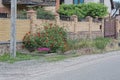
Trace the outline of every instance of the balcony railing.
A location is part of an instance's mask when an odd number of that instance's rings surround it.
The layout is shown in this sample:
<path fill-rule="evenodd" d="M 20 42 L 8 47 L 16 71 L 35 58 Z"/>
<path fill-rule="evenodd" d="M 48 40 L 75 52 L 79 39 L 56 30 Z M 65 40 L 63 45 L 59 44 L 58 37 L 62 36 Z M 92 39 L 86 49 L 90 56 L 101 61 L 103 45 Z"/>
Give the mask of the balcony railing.
<path fill-rule="evenodd" d="M 32 5 L 55 5 L 55 1 L 57 0 L 17 0 L 17 4 L 21 4 Z M 2 3 L 5 4 L 11 4 L 11 0 L 2 0 Z"/>

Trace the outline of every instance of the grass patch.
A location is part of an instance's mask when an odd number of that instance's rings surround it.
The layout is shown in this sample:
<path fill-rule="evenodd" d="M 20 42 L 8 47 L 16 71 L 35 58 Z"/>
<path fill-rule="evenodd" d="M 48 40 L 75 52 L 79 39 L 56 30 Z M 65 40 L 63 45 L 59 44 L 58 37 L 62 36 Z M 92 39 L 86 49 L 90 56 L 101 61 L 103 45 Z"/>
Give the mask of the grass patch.
<path fill-rule="evenodd" d="M 69 40 L 68 43 L 68 48 L 66 49 L 71 50 L 71 52 L 67 54 L 63 55 L 53 54 L 54 55 L 49 54 L 51 55 L 35 52 L 36 53 L 29 55 L 31 54 L 22 54 L 17 52 L 17 54 L 16 58 L 11 58 L 9 54 L 5 54 L 2 56 L 0 56 L 0 62 L 6 62 L 13 63 L 17 61 L 22 61 L 27 60 L 38 59 L 43 61 L 52 62 L 58 61 L 70 58 L 76 57 L 90 53 L 94 54 L 97 53 L 103 53 L 106 47 L 106 45 L 110 43 L 111 41 L 111 39 L 107 38 L 97 38 L 93 40 Z M 74 50 L 78 50 L 78 52 L 74 52 Z"/>
<path fill-rule="evenodd" d="M 49 56 L 45 57 L 45 60 L 49 62 L 51 62 L 63 60 L 67 58 L 65 55 L 56 55 L 54 56 Z"/>
<path fill-rule="evenodd" d="M 33 59 L 39 59 L 39 56 L 35 56 L 24 54 L 18 53 L 17 51 L 17 55 L 16 58 L 11 58 L 9 54 L 5 54 L 1 56 L 0 57 L 0 62 L 4 62 L 13 63 L 17 61 L 32 60 Z"/>
<path fill-rule="evenodd" d="M 63 55 L 56 54 L 51 56 L 52 55 L 49 55 L 45 56 L 46 55 L 45 53 L 44 56 L 42 56 L 37 55 L 33 55 L 27 54 L 17 53 L 15 58 L 11 58 L 10 55 L 11 54 L 5 54 L 1 56 L 0 57 L 0 62 L 14 63 L 15 62 L 29 60 L 35 60 L 33 59 L 41 60 L 45 62 L 54 62 L 59 61 L 70 58 L 74 57 L 78 57 L 78 55 L 77 54 Z"/>
<path fill-rule="evenodd" d="M 77 54 L 72 54 L 68 55 L 61 55 L 49 56 L 45 57 L 45 60 L 48 62 L 54 62 L 63 60 L 76 57 L 77 57 L 81 56 Z"/>
<path fill-rule="evenodd" d="M 94 41 L 95 46 L 97 49 L 101 49 L 102 50 L 106 48 L 104 47 L 106 47 L 109 42 L 110 44 L 110 39 L 108 38 L 99 37 L 101 38 L 96 38 Z"/>

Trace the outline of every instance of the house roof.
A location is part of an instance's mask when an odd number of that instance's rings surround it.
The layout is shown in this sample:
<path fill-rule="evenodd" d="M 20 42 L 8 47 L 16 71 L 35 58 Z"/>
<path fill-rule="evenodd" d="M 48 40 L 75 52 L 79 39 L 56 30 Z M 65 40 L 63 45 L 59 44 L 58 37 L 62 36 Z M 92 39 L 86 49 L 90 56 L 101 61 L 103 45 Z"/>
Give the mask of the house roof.
<path fill-rule="evenodd" d="M 113 0 L 110 0 L 111 4 L 111 8 L 114 9 L 114 4 Z"/>
<path fill-rule="evenodd" d="M 45 6 L 43 5 L 47 6 L 51 5 L 49 6 L 54 5 L 55 5 L 55 1 L 45 0 L 46 1 L 42 0 L 44 1 L 38 0 L 17 0 L 17 4 L 20 5 L 18 4 L 23 5 L 38 5 Z M 11 0 L 3 0 L 2 3 L 5 4 L 11 4 Z"/>

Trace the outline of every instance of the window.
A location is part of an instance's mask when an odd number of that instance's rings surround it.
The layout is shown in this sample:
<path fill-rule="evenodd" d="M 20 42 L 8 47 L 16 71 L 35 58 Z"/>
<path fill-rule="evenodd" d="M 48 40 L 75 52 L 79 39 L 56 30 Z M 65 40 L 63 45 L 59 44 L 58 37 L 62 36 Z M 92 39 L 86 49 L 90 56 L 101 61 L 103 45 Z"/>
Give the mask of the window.
<path fill-rule="evenodd" d="M 84 3 L 84 0 L 73 0 L 74 5 L 75 4 Z"/>
<path fill-rule="evenodd" d="M 64 3 L 64 0 L 60 0 L 60 4 Z"/>
<path fill-rule="evenodd" d="M 0 13 L 0 18 L 7 18 L 7 13 Z"/>
<path fill-rule="evenodd" d="M 100 3 L 104 3 L 104 0 L 100 0 Z"/>
<path fill-rule="evenodd" d="M 79 3 L 84 3 L 84 0 L 79 0 Z"/>

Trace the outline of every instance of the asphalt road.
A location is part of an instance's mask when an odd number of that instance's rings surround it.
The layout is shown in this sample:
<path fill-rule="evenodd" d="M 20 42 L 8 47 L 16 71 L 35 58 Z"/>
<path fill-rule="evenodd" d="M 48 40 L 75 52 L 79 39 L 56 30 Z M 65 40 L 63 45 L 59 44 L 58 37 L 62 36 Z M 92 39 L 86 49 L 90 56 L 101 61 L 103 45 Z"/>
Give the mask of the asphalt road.
<path fill-rule="evenodd" d="M 71 69 L 67 71 L 62 71 L 64 72 L 57 73 L 51 76 L 49 76 L 46 78 L 42 80 L 120 80 L 120 56 L 114 56 L 112 57 L 108 57 L 103 59 L 90 62 L 87 63 L 82 65 L 80 64 L 73 66 L 72 69 Z"/>
<path fill-rule="evenodd" d="M 34 60 L 22 61 L 11 64 L 7 63 L 4 63 L 0 62 L 0 80 L 120 80 L 120 51 L 113 51 L 115 52 L 111 52 L 104 54 L 99 54 L 89 55 L 79 56 L 81 57 L 67 59 L 62 61 L 54 62 L 48 63 L 50 62 L 42 62 L 38 60 Z"/>

